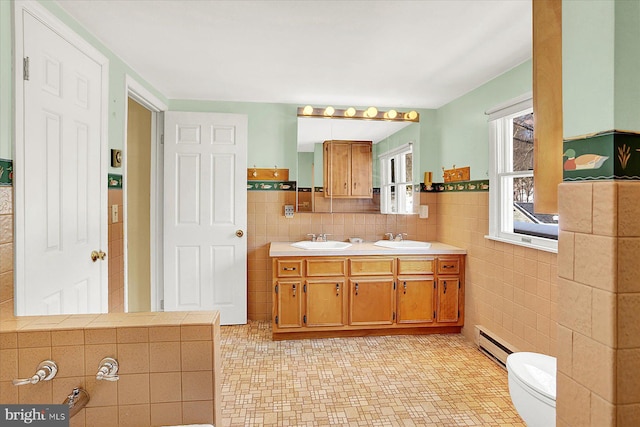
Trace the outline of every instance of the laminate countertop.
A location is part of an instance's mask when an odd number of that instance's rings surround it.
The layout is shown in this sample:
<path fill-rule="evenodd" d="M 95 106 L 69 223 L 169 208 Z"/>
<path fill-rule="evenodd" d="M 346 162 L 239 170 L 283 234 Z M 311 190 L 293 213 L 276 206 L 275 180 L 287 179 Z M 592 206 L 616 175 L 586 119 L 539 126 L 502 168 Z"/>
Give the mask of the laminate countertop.
<path fill-rule="evenodd" d="M 291 246 L 292 242 L 270 242 L 269 257 L 299 257 L 322 256 L 346 256 L 369 255 L 388 255 L 392 256 L 397 255 L 463 255 L 467 253 L 466 249 L 438 242 L 428 242 L 432 245 L 427 248 L 422 247 L 394 248 L 388 248 L 374 245 L 375 242 L 371 242 L 353 243 L 350 247 L 343 249 L 303 249 Z"/>

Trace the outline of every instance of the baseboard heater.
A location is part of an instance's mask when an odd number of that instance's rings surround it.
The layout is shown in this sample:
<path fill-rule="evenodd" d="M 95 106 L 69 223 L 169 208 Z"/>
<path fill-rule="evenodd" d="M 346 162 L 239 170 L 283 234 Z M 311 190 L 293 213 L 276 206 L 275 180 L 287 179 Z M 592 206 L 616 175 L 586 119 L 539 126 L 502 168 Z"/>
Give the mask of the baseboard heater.
<path fill-rule="evenodd" d="M 480 326 L 476 326 L 478 332 L 477 341 L 479 349 L 486 355 L 504 368 L 506 368 L 506 364 L 507 356 L 517 350 L 494 334 Z"/>

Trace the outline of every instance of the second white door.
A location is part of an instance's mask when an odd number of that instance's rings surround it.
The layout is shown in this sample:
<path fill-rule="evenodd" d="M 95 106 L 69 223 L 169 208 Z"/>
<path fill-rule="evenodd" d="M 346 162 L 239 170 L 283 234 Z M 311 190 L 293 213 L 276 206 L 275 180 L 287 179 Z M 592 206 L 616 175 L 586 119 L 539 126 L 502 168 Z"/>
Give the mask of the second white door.
<path fill-rule="evenodd" d="M 247 220 L 246 201 L 247 117 L 243 115 L 210 113 L 168 112 L 165 114 L 164 173 L 164 307 L 166 311 L 187 310 L 220 310 L 222 324 L 243 324 L 247 322 L 246 224 Z"/>

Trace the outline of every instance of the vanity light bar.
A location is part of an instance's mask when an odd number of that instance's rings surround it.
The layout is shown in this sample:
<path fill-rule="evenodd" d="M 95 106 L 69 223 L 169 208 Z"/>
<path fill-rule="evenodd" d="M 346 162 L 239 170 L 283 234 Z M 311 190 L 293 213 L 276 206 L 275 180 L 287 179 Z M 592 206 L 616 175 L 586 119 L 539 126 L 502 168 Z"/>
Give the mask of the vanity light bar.
<path fill-rule="evenodd" d="M 335 108 L 331 106 L 323 107 L 313 107 L 308 105 L 304 107 L 298 107 L 297 112 L 297 117 L 311 117 L 357 119 L 379 120 L 392 121 L 402 121 L 419 122 L 419 114 L 414 110 L 406 112 L 401 112 L 393 109 L 386 111 L 381 111 L 374 107 L 370 107 L 366 109 L 359 110 L 353 107 L 342 109 Z"/>

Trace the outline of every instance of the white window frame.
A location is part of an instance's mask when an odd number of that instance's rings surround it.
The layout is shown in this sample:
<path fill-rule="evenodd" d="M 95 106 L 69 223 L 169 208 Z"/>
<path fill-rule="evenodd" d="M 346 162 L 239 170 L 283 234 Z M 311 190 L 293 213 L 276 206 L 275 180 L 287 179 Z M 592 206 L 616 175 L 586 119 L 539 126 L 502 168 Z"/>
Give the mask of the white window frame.
<path fill-rule="evenodd" d="M 550 252 L 557 253 L 557 240 L 517 233 L 513 233 L 513 179 L 522 177 L 533 176 L 533 171 L 513 171 L 512 147 L 513 119 L 533 111 L 532 94 L 528 93 L 498 106 L 486 112 L 489 117 L 490 165 L 489 170 L 490 187 L 489 202 L 489 234 L 485 238 Z"/>
<path fill-rule="evenodd" d="M 391 160 L 393 159 L 396 166 L 395 176 L 396 180 L 400 177 L 406 177 L 406 162 L 402 161 L 407 154 L 413 155 L 413 141 L 391 150 L 378 155 L 380 167 L 380 209 L 383 214 L 415 214 L 415 200 L 412 204 L 412 211 L 406 211 L 405 208 L 407 203 L 406 198 L 406 185 L 412 185 L 412 197 L 415 192 L 413 180 L 409 181 L 401 181 L 391 182 Z M 391 187 L 396 186 L 395 196 L 396 194 L 395 204 L 391 200 Z M 399 191 L 402 187 L 403 191 Z"/>

